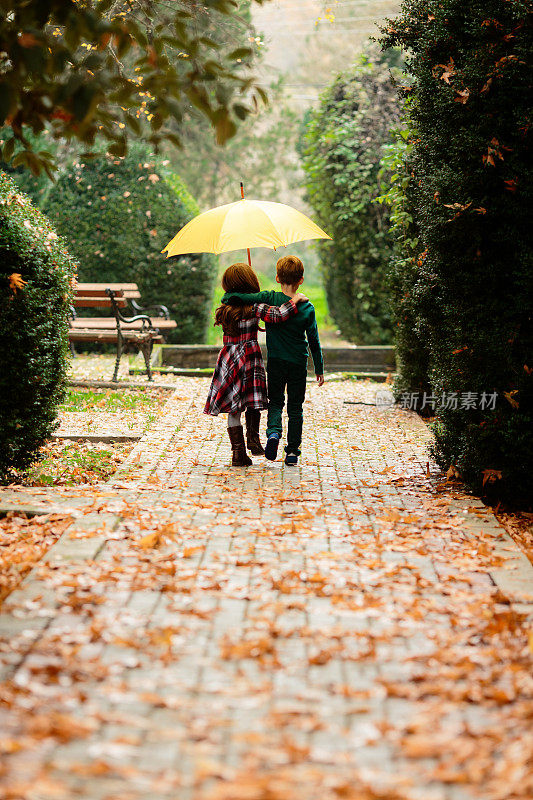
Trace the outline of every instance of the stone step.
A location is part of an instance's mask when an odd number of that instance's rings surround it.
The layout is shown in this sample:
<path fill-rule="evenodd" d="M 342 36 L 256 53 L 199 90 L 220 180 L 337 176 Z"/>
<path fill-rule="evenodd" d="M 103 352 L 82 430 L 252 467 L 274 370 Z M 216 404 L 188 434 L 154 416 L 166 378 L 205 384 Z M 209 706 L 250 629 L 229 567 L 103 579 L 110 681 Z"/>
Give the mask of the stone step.
<path fill-rule="evenodd" d="M 361 371 L 337 370 L 334 372 L 328 372 L 325 374 L 334 380 L 353 379 L 364 380 L 369 379 L 378 382 L 384 382 L 394 378 L 395 373 L 382 371 Z M 210 378 L 213 373 L 213 368 L 205 368 L 201 369 L 153 366 L 154 373 L 173 375 L 177 377 L 199 377 Z M 129 371 L 129 375 L 140 375 L 145 374 L 144 368 L 140 366 L 130 366 Z M 311 372 L 307 382 L 314 382 L 314 373 Z M 129 386 L 138 385 L 129 382 Z M 148 386 L 152 386 L 156 384 L 148 384 Z"/>
<path fill-rule="evenodd" d="M 363 375 L 378 373 L 387 373 L 395 371 L 395 348 L 391 346 L 360 346 L 355 345 L 344 347 L 323 347 L 325 372 L 336 372 L 359 373 Z M 162 345 L 154 347 L 152 358 L 152 366 L 155 371 L 163 371 L 173 367 L 176 374 L 189 374 L 189 370 L 194 370 L 193 374 L 198 374 L 199 369 L 209 371 L 214 368 L 220 350 L 220 346 L 206 345 Z M 262 345 L 263 359 L 267 358 L 266 346 Z M 313 373 L 313 366 L 310 358 L 309 363 L 309 371 Z M 140 363 L 136 360 L 133 368 L 135 371 Z M 187 370 L 186 373 L 179 373 L 175 370 Z"/>

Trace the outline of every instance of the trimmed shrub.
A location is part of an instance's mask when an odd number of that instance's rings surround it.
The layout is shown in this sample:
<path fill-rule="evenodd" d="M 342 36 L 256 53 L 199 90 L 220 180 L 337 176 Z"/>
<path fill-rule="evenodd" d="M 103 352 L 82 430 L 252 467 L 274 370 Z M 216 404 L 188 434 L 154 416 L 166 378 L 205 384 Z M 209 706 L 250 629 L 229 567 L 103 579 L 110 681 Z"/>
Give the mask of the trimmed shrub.
<path fill-rule="evenodd" d="M 0 378 L 0 480 L 7 480 L 12 469 L 23 470 L 33 461 L 39 448 L 55 429 L 57 409 L 64 395 L 68 347 L 68 319 L 72 280 L 75 270 L 75 263 L 47 219 L 18 188 L 10 177 L 0 171 L 0 348 L 2 363 Z"/>
<path fill-rule="evenodd" d="M 319 242 L 318 247 L 330 313 L 344 336 L 355 343 L 387 344 L 392 338 L 386 276 L 391 249 L 387 233 L 389 224 L 387 207 L 374 202 L 380 191 L 378 176 L 384 144 L 390 140 L 390 129 L 399 122 L 399 106 L 396 90 L 390 75 L 391 64 L 382 56 L 363 55 L 351 71 L 338 77 L 322 96 L 318 109 L 311 114 L 301 145 L 307 197 L 315 212 L 319 223 L 333 238 L 332 242 Z"/>
<path fill-rule="evenodd" d="M 465 3 L 461 0 L 405 0 L 399 18 L 388 22 L 383 42 L 385 46 L 400 45 L 408 51 L 407 71 L 412 81 L 409 115 L 416 135 L 409 161 L 413 176 L 410 198 L 422 242 L 415 288 L 417 318 L 428 336 L 430 386 L 438 402 L 434 454 L 442 468 L 454 468 L 475 491 L 530 505 L 533 494 L 533 229 L 531 222 L 533 182 L 533 147 L 530 114 L 532 74 L 530 63 L 533 35 L 530 0 L 488 0 Z M 447 404 L 440 403 L 443 394 L 449 399 Z"/>
<path fill-rule="evenodd" d="M 73 163 L 58 179 L 44 199 L 44 209 L 58 229 L 68 239 L 70 249 L 79 260 L 79 281 L 84 282 L 137 282 L 144 305 L 162 303 L 168 306 L 172 318 L 177 321 L 177 329 L 167 336 L 170 342 L 199 343 L 205 341 L 217 260 L 208 254 L 193 254 L 166 259 L 161 251 L 182 226 L 200 211 L 179 176 L 174 175 L 142 145 L 134 145 L 124 159 L 101 154 L 92 159 Z"/>

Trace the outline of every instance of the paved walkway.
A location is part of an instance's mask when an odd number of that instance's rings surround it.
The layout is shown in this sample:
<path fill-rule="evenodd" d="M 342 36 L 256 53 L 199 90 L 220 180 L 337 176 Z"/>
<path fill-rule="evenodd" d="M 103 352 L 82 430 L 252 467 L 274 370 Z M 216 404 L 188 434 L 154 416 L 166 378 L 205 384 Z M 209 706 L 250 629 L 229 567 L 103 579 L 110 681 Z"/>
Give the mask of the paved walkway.
<path fill-rule="evenodd" d="M 440 482 L 426 454 L 429 430 L 414 414 L 401 410 L 379 411 L 372 404 L 376 386 L 341 383 L 311 388 L 307 400 L 303 465 L 294 471 L 258 458 L 250 469 L 231 469 L 224 421 L 202 416 L 206 381 L 182 378 L 162 415 L 116 476 L 93 497 L 72 495 L 73 524 L 4 604 L 1 622 L 0 752 L 4 753 L 0 782 L 9 800 L 167 800 L 450 800 L 531 798 L 532 794 L 532 640 L 526 620 L 532 609 L 533 569 L 482 504 Z"/>

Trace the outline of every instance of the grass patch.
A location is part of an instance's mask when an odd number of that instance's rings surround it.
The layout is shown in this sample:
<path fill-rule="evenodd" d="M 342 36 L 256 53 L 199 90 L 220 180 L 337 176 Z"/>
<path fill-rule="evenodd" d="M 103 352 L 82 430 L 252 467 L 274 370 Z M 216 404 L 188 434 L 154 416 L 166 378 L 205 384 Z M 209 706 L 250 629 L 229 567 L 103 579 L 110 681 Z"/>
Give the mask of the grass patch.
<path fill-rule="evenodd" d="M 151 392 L 144 390 L 80 389 L 69 388 L 65 399 L 61 406 L 59 411 L 68 412 L 117 412 L 131 410 L 147 411 L 158 407 L 166 398 L 155 390 Z"/>
<path fill-rule="evenodd" d="M 305 286 L 305 283 L 302 287 L 302 292 L 308 296 L 315 309 L 317 323 L 319 330 L 337 330 L 329 315 L 326 296 L 324 288 L 321 286 Z"/>
<path fill-rule="evenodd" d="M 85 443 L 75 442 L 71 443 L 53 442 L 46 445 L 40 450 L 40 459 L 23 475 L 18 476 L 22 485 L 40 486 L 94 484 L 106 480 L 112 476 L 132 448 L 132 443 L 116 443 L 112 445 L 96 443 Z"/>
<path fill-rule="evenodd" d="M 80 435 L 87 434 L 107 433 L 108 429 L 117 434 L 127 434 L 132 430 L 141 435 L 157 417 L 158 409 L 168 400 L 168 392 L 156 389 L 148 390 L 127 389 L 122 390 L 79 388 L 70 387 L 60 409 L 59 418 L 63 413 L 62 428 L 63 433 Z M 14 474 L 16 483 L 27 486 L 67 486 L 99 483 L 108 480 L 115 472 L 134 446 L 134 442 L 90 442 L 57 440 L 49 442 L 40 449 L 37 459 L 26 472 Z"/>

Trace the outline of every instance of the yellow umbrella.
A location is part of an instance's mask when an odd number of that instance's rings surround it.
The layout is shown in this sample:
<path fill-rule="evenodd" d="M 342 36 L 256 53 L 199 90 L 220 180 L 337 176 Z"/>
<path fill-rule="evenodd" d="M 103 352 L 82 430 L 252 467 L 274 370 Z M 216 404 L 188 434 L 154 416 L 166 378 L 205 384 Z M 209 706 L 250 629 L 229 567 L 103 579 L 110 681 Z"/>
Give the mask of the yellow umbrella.
<path fill-rule="evenodd" d="M 332 238 L 301 212 L 289 206 L 275 202 L 243 199 L 239 201 L 213 208 L 197 216 L 183 227 L 162 252 L 167 252 L 167 257 L 186 253 L 207 252 L 216 254 L 241 249 L 247 249 L 249 263 L 251 263 L 249 249 L 255 247 L 263 247 L 273 249 L 296 242 L 311 239 L 328 239 Z"/>

